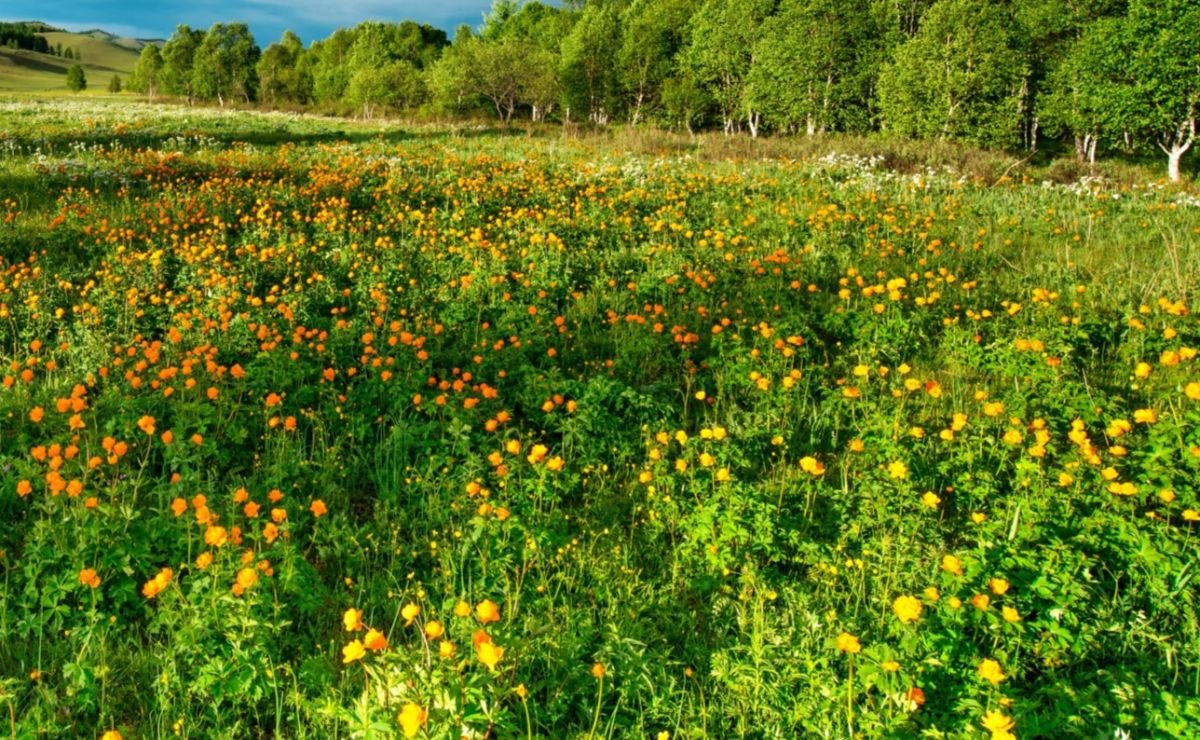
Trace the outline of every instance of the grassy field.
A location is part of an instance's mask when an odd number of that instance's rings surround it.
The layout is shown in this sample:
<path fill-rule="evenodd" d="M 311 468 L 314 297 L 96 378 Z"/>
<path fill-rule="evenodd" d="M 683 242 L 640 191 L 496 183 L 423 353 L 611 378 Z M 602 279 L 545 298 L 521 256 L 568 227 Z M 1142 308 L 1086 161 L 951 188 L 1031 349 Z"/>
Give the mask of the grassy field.
<path fill-rule="evenodd" d="M 1200 520 L 1200 199 L 1194 189 L 1101 178 L 1066 184 L 1021 176 L 982 177 L 948 166 L 893 169 L 860 153 L 765 158 L 718 139 L 625 149 L 619 142 L 142 106 L 0 103 L 0 727 L 21 736 L 228 737 L 1112 737 L 1188 737 L 1200 721 L 1200 622 L 1195 578 Z"/>
<path fill-rule="evenodd" d="M 140 46 L 137 40 L 116 38 L 100 32 L 85 34 L 65 32 L 48 32 L 43 34 L 52 46 L 60 43 L 80 52 L 90 92 L 104 92 L 115 73 L 125 81 L 137 62 Z M 52 55 L 22 50 L 0 49 L 0 92 L 66 92 L 66 71 L 77 62 Z"/>

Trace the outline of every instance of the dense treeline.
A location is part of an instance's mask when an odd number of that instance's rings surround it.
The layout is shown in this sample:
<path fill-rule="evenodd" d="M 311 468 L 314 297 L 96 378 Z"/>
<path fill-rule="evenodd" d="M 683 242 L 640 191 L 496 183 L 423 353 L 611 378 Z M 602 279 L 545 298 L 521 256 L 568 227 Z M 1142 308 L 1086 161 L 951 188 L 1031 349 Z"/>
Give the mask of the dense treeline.
<path fill-rule="evenodd" d="M 1098 150 L 1163 151 L 1171 178 L 1179 178 L 1180 160 L 1193 144 L 1200 99 L 1200 0 L 594 0 L 555 7 L 536 2 L 497 1 L 479 29 L 459 28 L 451 43 L 444 32 L 414 23 L 362 23 L 307 46 L 291 31 L 261 51 L 245 24 L 217 24 L 206 33 L 181 25 L 163 48 L 145 47 L 129 88 L 153 96 L 160 92 L 224 104 L 228 99 L 350 110 L 368 118 L 382 111 L 421 110 L 466 117 L 491 112 L 507 124 L 516 116 L 596 124 L 651 122 L 677 129 L 718 128 L 728 133 L 884 132 L 919 138 L 955 139 L 993 147 L 1034 149 L 1048 138 L 1072 143 L 1080 159 L 1093 160 Z"/>
<path fill-rule="evenodd" d="M 39 35 L 42 29 L 41 27 L 23 23 L 0 22 L 0 46 L 12 49 L 19 49 L 43 53 L 52 53 L 50 45 L 44 36 Z"/>

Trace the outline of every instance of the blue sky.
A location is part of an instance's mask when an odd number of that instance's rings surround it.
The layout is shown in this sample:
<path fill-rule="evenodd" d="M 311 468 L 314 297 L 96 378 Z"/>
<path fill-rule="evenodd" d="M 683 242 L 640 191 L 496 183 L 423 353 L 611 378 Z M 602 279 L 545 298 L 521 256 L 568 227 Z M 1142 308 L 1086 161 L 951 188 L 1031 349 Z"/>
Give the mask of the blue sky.
<path fill-rule="evenodd" d="M 93 0 L 59 1 L 4 0 L 0 6 L 0 20 L 38 20 L 71 30 L 81 30 L 98 27 L 117 35 L 147 38 L 167 38 L 178 23 L 186 23 L 195 28 L 207 28 L 215 22 L 242 21 L 248 23 L 261 47 L 279 38 L 283 30 L 290 28 L 298 33 L 305 43 L 328 36 L 335 28 L 353 25 L 364 20 L 398 21 L 409 19 L 443 28 L 452 36 L 455 28 L 463 22 L 477 28 L 492 0 L 318 0 L 245 0 L 233 2 L 220 2 L 213 0 L 124 0 Z"/>

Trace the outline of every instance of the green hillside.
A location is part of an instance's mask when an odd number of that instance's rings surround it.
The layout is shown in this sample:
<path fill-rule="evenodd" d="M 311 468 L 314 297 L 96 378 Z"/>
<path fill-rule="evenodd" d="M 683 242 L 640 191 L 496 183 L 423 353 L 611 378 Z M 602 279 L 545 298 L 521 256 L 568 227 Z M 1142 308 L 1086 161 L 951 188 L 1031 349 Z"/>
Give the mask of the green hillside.
<path fill-rule="evenodd" d="M 82 33 L 50 31 L 43 34 L 53 47 L 60 43 L 77 51 L 82 55 L 82 65 L 87 76 L 90 91 L 105 91 L 113 74 L 118 74 L 124 82 L 135 66 L 141 46 L 146 42 L 133 39 L 123 39 L 98 30 Z M 0 92 L 31 92 L 66 91 L 66 71 L 76 62 L 52 55 L 22 50 L 0 49 Z"/>

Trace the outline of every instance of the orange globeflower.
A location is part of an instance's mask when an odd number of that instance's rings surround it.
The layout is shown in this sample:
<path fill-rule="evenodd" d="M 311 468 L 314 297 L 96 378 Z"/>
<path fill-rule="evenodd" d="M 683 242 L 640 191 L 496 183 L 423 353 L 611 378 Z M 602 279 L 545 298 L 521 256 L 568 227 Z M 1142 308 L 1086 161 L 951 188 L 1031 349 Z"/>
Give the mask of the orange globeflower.
<path fill-rule="evenodd" d="M 31 494 L 32 492 L 32 484 L 27 480 L 22 480 L 17 483 L 16 491 L 18 495 L 23 498 Z"/>
<path fill-rule="evenodd" d="M 153 435 L 155 431 L 155 421 L 154 417 L 147 415 L 143 415 L 137 422 L 137 427 L 147 435 Z"/>
<path fill-rule="evenodd" d="M 310 510 L 315 518 L 319 518 L 327 513 L 327 508 L 324 502 L 320 499 L 316 499 L 311 503 Z"/>
<path fill-rule="evenodd" d="M 44 417 L 44 409 L 40 406 L 36 406 L 29 412 L 29 419 L 35 423 L 40 423 Z"/>
<path fill-rule="evenodd" d="M 96 572 L 95 569 L 87 568 L 81 571 L 79 575 L 79 580 L 81 584 L 87 586 L 92 589 L 99 588 L 101 581 Z"/>
<path fill-rule="evenodd" d="M 368 631 L 363 639 L 363 644 L 368 650 L 377 651 L 383 650 L 388 646 L 388 642 L 383 633 L 373 628 Z"/>
<path fill-rule="evenodd" d="M 258 582 L 259 578 L 258 574 L 254 568 L 246 567 L 238 571 L 234 588 L 235 594 L 240 595 L 244 590 L 252 587 Z"/>
<path fill-rule="evenodd" d="M 145 597 L 149 599 L 153 599 L 167 587 L 172 579 L 173 575 L 172 569 L 168 567 L 163 569 L 151 579 L 146 582 L 143 586 L 142 592 Z"/>

